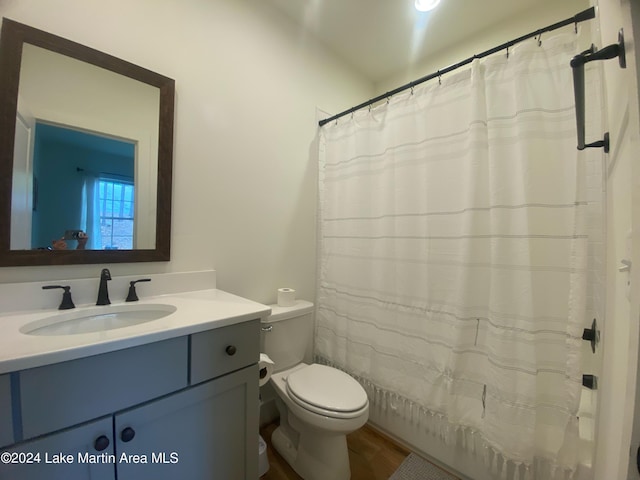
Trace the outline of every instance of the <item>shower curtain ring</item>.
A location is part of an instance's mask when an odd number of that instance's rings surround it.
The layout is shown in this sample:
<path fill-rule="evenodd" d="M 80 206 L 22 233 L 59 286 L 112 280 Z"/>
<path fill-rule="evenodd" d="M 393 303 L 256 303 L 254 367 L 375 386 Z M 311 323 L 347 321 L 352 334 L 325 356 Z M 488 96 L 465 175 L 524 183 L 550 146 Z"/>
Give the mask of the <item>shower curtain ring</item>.
<path fill-rule="evenodd" d="M 438 77 L 439 85 L 441 85 L 441 74 L 439 69 L 437 72 Z"/>
<path fill-rule="evenodd" d="M 413 96 L 414 94 L 414 86 L 412 85 L 410 89 L 410 95 Z"/>
<path fill-rule="evenodd" d="M 542 35 L 542 33 L 540 33 L 538 37 L 538 46 L 540 47 L 542 43 L 541 39 Z"/>
<path fill-rule="evenodd" d="M 509 46 L 507 46 L 506 49 L 506 57 L 508 60 L 509 56 Z"/>

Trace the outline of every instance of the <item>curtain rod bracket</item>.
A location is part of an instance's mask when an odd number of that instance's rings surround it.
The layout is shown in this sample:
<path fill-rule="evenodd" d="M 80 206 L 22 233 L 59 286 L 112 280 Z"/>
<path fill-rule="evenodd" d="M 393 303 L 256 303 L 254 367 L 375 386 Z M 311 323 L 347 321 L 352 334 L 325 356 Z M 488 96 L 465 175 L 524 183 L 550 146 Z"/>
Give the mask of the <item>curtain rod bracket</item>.
<path fill-rule="evenodd" d="M 618 43 L 609 45 L 598 51 L 593 44 L 590 49 L 577 55 L 571 60 L 570 64 L 573 69 L 578 68 L 589 62 L 594 61 L 612 59 L 618 57 L 618 60 L 620 68 L 626 68 L 626 51 L 624 41 L 624 37 L 623 28 L 618 33 Z"/>

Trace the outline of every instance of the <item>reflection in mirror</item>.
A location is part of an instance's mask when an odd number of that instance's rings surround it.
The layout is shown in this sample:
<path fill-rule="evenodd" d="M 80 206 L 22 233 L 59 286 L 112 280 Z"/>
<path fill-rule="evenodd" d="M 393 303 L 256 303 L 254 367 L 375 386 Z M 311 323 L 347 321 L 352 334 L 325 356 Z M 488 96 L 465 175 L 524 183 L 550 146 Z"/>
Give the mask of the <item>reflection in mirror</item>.
<path fill-rule="evenodd" d="M 25 265 L 146 261 L 169 260 L 174 81 L 124 61 L 62 38 L 4 19 L 0 49 L 0 67 L 4 73 L 0 80 L 0 175 L 5 173 L 0 196 L 0 214 L 10 230 L 0 232 L 0 265 Z"/>
<path fill-rule="evenodd" d="M 133 225 L 139 216 L 135 214 L 135 183 L 134 179 L 135 143 L 82 132 L 36 121 L 33 163 L 33 185 L 37 186 L 32 197 L 31 220 L 17 224 L 11 231 L 11 249 L 28 248 L 47 248 L 55 238 L 58 249 L 61 244 L 71 248 L 98 249 L 133 249 L 137 239 Z M 25 246 L 17 242 L 21 238 L 27 238 L 31 226 L 30 242 Z M 59 238 L 67 231 L 86 233 L 78 239 L 78 233 L 65 235 L 72 238 Z M 14 162 L 14 190 L 16 177 Z M 12 205 L 12 216 L 15 209 Z"/>
<path fill-rule="evenodd" d="M 86 249 L 125 248 L 155 248 L 155 223 L 147 220 L 155 218 L 156 183 L 159 101 L 159 89 L 146 84 L 92 65 L 33 45 L 25 44 L 23 48 L 20 76 L 17 117 L 22 125 L 27 125 L 35 143 L 14 150 L 14 190 L 24 191 L 27 199 L 12 206 L 11 249 L 46 248 L 65 231 L 71 229 L 85 231 L 89 237 Z M 133 163 L 138 174 L 136 183 L 130 173 L 127 182 L 137 184 L 136 214 L 131 213 L 136 229 L 131 231 L 131 242 L 99 241 L 100 228 L 110 230 L 120 217 L 114 212 L 107 211 L 106 197 L 101 205 L 75 191 L 65 189 L 58 181 L 70 179 L 62 173 L 71 171 L 77 166 L 93 173 L 97 182 L 118 168 L 109 168 L 107 155 L 114 154 L 113 163 L 118 166 L 118 139 L 124 139 L 120 148 L 132 148 L 139 156 Z M 34 204 L 32 219 L 25 218 L 15 221 L 12 216 L 22 217 L 23 206 L 28 203 L 33 184 L 37 184 L 38 202 L 49 207 L 44 211 Z M 24 236 L 33 221 L 31 241 L 25 245 Z M 87 208 L 96 215 L 86 215 L 81 222 L 79 212 Z M 65 125 L 67 129 L 58 129 L 45 123 Z M 16 133 L 16 145 L 25 135 Z M 32 184 L 18 185 L 31 177 Z M 48 224 L 49 229 L 35 228 L 44 223 Z M 27 123 L 36 119 L 35 129 Z M 48 175 L 37 175 L 39 169 Z M 85 186 L 92 193 L 94 188 Z"/>

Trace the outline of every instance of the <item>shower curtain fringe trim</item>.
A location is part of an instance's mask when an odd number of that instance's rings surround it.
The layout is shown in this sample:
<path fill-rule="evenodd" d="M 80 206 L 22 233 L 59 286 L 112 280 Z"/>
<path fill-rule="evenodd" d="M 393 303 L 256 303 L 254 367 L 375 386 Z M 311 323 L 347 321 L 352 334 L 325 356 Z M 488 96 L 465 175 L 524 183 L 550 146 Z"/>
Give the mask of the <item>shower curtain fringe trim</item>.
<path fill-rule="evenodd" d="M 559 465 L 550 459 L 537 457 L 531 463 L 520 459 L 508 458 L 486 440 L 480 431 L 468 426 L 450 423 L 445 414 L 433 411 L 399 394 L 382 388 L 368 379 L 350 372 L 321 356 L 315 356 L 315 362 L 344 371 L 358 381 L 366 391 L 371 409 L 377 409 L 384 413 L 390 413 L 401 417 L 412 425 L 422 428 L 443 443 L 448 447 L 458 447 L 480 459 L 492 476 L 501 480 L 532 480 L 536 479 L 555 480 L 574 480 L 576 469 L 567 469 Z"/>

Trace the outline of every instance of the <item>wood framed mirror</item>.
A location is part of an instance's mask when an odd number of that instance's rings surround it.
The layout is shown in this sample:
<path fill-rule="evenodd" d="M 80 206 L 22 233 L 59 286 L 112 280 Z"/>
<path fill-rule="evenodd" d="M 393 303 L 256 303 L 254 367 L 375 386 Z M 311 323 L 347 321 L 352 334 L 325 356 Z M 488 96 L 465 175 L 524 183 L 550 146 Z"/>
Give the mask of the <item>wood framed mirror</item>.
<path fill-rule="evenodd" d="M 170 259 L 171 202 L 175 83 L 172 79 L 86 46 L 23 24 L 4 18 L 0 38 L 0 200 L 0 266 L 21 266 L 166 261 Z"/>

